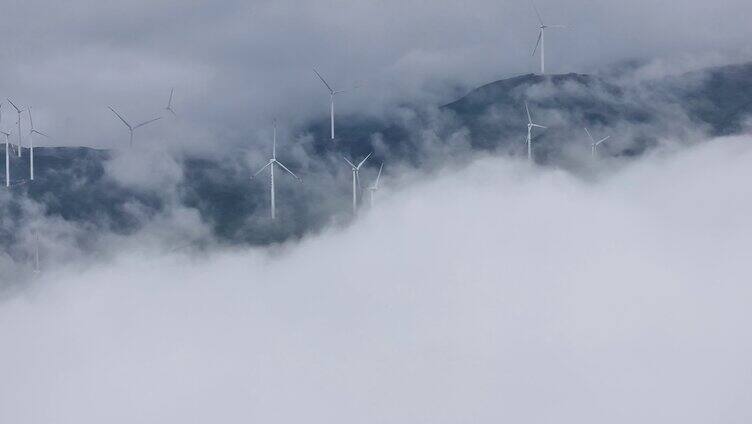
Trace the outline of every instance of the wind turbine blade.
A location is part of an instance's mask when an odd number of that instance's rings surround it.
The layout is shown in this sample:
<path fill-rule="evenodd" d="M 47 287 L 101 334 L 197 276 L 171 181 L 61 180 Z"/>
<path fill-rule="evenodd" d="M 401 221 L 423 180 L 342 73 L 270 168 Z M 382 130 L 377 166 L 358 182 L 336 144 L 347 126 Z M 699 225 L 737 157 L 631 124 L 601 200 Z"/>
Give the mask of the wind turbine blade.
<path fill-rule="evenodd" d="M 280 167 L 294 177 L 296 180 L 301 181 L 301 179 L 286 167 L 280 162 L 279 161 L 275 161 Z"/>
<path fill-rule="evenodd" d="M 596 147 L 597 146 L 606 141 L 611 138 L 609 137 L 611 136 L 608 136 L 604 138 L 596 143 Z"/>
<path fill-rule="evenodd" d="M 366 81 L 359 81 L 361 82 L 357 82 L 349 89 L 352 90 L 357 90 L 367 85 L 369 83 Z"/>
<path fill-rule="evenodd" d="M 348 158 L 343 157 L 343 158 L 351 167 L 355 169 L 357 168 L 352 162 L 347 159 Z"/>
<path fill-rule="evenodd" d="M 108 108 L 131 130 L 133 129 L 131 125 L 113 108 L 110 106 L 108 106 Z"/>
<path fill-rule="evenodd" d="M 549 25 L 546 27 L 551 28 L 567 28 L 567 26 L 565 25 Z"/>
<path fill-rule="evenodd" d="M 268 167 L 273 163 L 270 161 L 255 173 L 251 178 L 252 179 L 253 179 L 257 176 Z"/>
<path fill-rule="evenodd" d="M 325 80 L 318 71 L 314 68 L 314 71 L 319 78 L 324 84 L 328 89 L 332 95 L 336 93 L 335 92 L 331 87 Z"/>
<path fill-rule="evenodd" d="M 166 105 L 165 110 L 168 110 L 173 116 L 177 116 L 172 106 L 173 97 L 174 93 L 174 88 L 171 88 L 170 94 L 167 106 Z"/>
<path fill-rule="evenodd" d="M 276 159 L 276 152 L 277 132 L 277 122 L 276 117 L 273 121 L 273 155 L 272 157 Z"/>
<path fill-rule="evenodd" d="M 531 0 L 531 3 L 533 7 L 537 17 L 541 25 L 545 25 L 540 14 L 538 9 L 533 0 Z"/>
<path fill-rule="evenodd" d="M 380 177 L 381 176 L 384 164 L 383 162 L 382 162 L 373 187 L 375 188 L 373 189 L 378 189 L 379 185 Z"/>
<path fill-rule="evenodd" d="M 16 109 L 17 113 L 21 113 L 23 111 L 17 107 L 9 98 L 7 98 L 8 102 Z"/>
<path fill-rule="evenodd" d="M 357 167 L 357 169 L 360 169 L 363 164 L 369 159 L 372 154 L 372 152 L 371 152 L 361 161 Z"/>
<path fill-rule="evenodd" d="M 543 31 L 542 29 L 539 33 L 539 35 L 534 49 L 531 55 L 531 56 L 535 56 L 537 49 L 540 45 L 543 33 Z"/>
<path fill-rule="evenodd" d="M 29 105 L 27 109 L 30 121 L 30 127 L 33 131 L 34 128 L 33 121 L 32 117 L 31 108 Z"/>
<path fill-rule="evenodd" d="M 547 127 L 545 126 L 540 125 L 536 124 L 532 124 L 533 127 L 539 127 L 537 128 L 547 129 Z"/>
<path fill-rule="evenodd" d="M 357 90 L 361 88 L 366 84 L 364 83 L 359 83 L 348 89 L 333 91 L 332 95 L 340 94 L 352 91 Z"/>
<path fill-rule="evenodd" d="M 133 128 L 134 130 L 140 127 L 142 127 L 149 124 L 159 120 L 163 118 L 162 117 L 158 117 L 144 122 L 137 125 Z"/>
<path fill-rule="evenodd" d="M 532 124 L 532 121 L 531 116 L 527 102 L 525 102 L 525 106 L 528 119 L 530 124 Z"/>
<path fill-rule="evenodd" d="M 39 131 L 35 129 L 32 132 L 43 136 L 47 138 L 51 138 L 50 136 L 43 132 Z"/>
<path fill-rule="evenodd" d="M 593 143 L 595 143 L 595 141 L 588 129 L 589 128 L 584 128 L 585 131 L 592 142 Z"/>

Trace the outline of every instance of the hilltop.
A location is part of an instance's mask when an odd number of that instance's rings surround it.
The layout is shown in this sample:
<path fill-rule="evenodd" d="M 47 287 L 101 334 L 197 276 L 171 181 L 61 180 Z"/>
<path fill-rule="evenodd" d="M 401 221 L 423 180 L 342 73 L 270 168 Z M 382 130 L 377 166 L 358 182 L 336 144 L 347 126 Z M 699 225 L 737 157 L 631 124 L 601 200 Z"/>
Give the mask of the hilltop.
<path fill-rule="evenodd" d="M 328 122 L 316 121 L 298 131 L 310 135 L 311 142 L 302 147 L 315 161 L 288 163 L 308 181 L 302 187 L 281 177 L 278 186 L 280 220 L 272 224 L 267 217 L 268 190 L 264 180 L 250 182 L 250 172 L 238 156 L 220 161 L 186 155 L 176 159 L 183 175 L 173 186 L 149 188 L 128 185 L 108 174 L 108 167 L 119 153 L 86 148 L 35 148 L 37 180 L 32 183 L 21 181 L 0 195 L 0 247 L 14 258 L 28 254 L 15 248 L 20 228 L 33 223 L 29 204 L 41 206 L 41 215 L 74 225 L 76 245 L 87 249 L 100 233 L 133 234 L 153 219 L 177 208 L 195 213 L 220 242 L 262 245 L 298 237 L 332 222 L 333 217 L 346 216 L 349 185 L 346 172 L 335 172 L 343 154 L 360 157 L 375 150 L 376 156 L 369 166 L 386 159 L 391 166 L 401 160 L 419 168 L 429 155 L 435 161 L 448 160 L 463 150 L 446 150 L 446 157 L 436 154 L 459 137 L 467 142 L 462 148 L 521 154 L 526 122 L 524 103 L 528 101 L 535 120 L 549 127 L 536 138 L 536 160 L 540 163 L 564 163 L 588 148 L 581 128 L 586 125 L 598 133 L 614 134 L 614 142 L 604 148 L 603 156 L 637 156 L 655 144 L 657 137 L 680 134 L 687 127 L 699 128 L 713 136 L 740 132 L 752 109 L 752 63 L 710 69 L 643 83 L 582 74 L 543 76 L 529 74 L 496 81 L 477 88 L 455 101 L 431 108 L 433 114 L 416 108 L 411 122 L 349 115 L 338 120 L 339 141 L 335 144 L 327 140 Z M 24 161 L 13 159 L 12 174 L 24 181 L 28 176 L 28 151 L 24 150 Z"/>

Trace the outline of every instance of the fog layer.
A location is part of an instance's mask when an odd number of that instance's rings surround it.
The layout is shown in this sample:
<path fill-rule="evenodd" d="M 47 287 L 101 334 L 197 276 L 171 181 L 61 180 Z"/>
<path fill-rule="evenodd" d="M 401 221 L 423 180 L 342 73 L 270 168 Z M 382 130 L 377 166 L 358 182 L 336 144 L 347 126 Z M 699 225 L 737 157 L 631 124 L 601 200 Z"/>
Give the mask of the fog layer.
<path fill-rule="evenodd" d="M 123 252 L 109 263 L 86 268 L 64 268 L 44 275 L 32 288 L 0 304 L 0 422 L 16 423 L 338 422 L 391 423 L 528 422 L 632 423 L 636 422 L 743 423 L 752 419 L 752 380 L 749 369 L 752 344 L 747 327 L 751 319 L 749 275 L 752 202 L 749 185 L 752 150 L 750 137 L 722 138 L 681 152 L 660 151 L 596 182 L 585 182 L 568 174 L 501 159 L 483 159 L 465 169 L 444 172 L 378 198 L 378 206 L 345 230 L 336 230 L 273 250 L 216 251 L 203 257 L 157 255 L 141 249 Z"/>

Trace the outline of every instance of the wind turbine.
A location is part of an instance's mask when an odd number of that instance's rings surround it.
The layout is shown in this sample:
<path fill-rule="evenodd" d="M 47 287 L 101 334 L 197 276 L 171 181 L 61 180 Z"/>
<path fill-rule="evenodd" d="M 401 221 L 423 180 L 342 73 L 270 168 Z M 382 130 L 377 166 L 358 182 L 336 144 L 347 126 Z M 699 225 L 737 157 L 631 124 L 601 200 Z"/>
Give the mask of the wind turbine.
<path fill-rule="evenodd" d="M 528 159 L 532 161 L 532 129 L 535 127 L 543 129 L 546 129 L 547 127 L 533 123 L 527 102 L 525 102 L 525 106 L 528 119 L 527 130 L 527 135 L 526 139 L 528 154 Z"/>
<path fill-rule="evenodd" d="M 335 138 L 334 121 L 334 97 L 338 94 L 344 93 L 352 89 L 342 90 L 334 90 L 321 75 L 314 67 L 314 71 L 318 77 L 330 92 L 330 104 L 331 126 L 331 139 L 333 142 Z M 357 89 L 357 86 L 353 87 Z"/>
<path fill-rule="evenodd" d="M 593 158 L 595 158 L 597 153 L 597 147 L 601 144 L 608 140 L 611 136 L 608 136 L 596 142 L 594 138 L 592 136 L 588 128 L 585 128 L 585 132 L 586 132 L 591 141 L 591 154 Z"/>
<path fill-rule="evenodd" d="M 134 146 L 133 145 L 133 134 L 135 130 L 141 127 L 145 126 L 163 118 L 161 116 L 141 123 L 133 126 L 126 121 L 113 107 L 109 106 L 108 107 L 126 126 L 129 130 L 130 136 L 130 147 Z"/>
<path fill-rule="evenodd" d="M 530 0 L 540 24 L 540 30 L 536 45 L 531 55 L 534 56 L 539 46 L 541 51 L 541 75 L 545 75 L 545 30 L 548 28 L 565 28 L 565 25 L 546 25 L 543 21 L 541 16 L 533 0 Z"/>
<path fill-rule="evenodd" d="M 6 187 L 10 187 L 10 165 L 9 144 L 9 138 L 11 133 L 3 131 L 0 131 L 5 137 L 5 177 Z"/>
<path fill-rule="evenodd" d="M 8 98 L 8 102 L 15 108 L 17 112 L 17 116 L 18 138 L 18 157 L 22 157 L 22 150 L 21 146 L 22 146 L 21 123 L 21 115 L 24 110 L 21 109 L 17 106 Z"/>
<path fill-rule="evenodd" d="M 359 180 L 359 173 L 360 169 L 364 163 L 368 160 L 372 153 L 369 153 L 356 167 L 351 161 L 346 158 L 343 159 L 350 165 L 352 169 L 353 183 L 353 213 L 357 213 L 357 196 L 359 185 L 360 187 Z"/>
<path fill-rule="evenodd" d="M 171 90 L 167 106 L 166 105 L 165 110 L 169 111 L 174 116 L 176 116 L 176 114 L 172 107 L 172 103 L 174 91 L 174 88 L 171 88 Z"/>
<path fill-rule="evenodd" d="M 47 138 L 51 138 L 46 134 L 34 128 L 32 116 L 31 111 L 31 106 L 28 106 L 28 111 L 30 122 L 29 142 L 30 160 L 30 180 L 33 181 L 34 179 L 34 154 L 33 135 L 38 134 Z"/>
<path fill-rule="evenodd" d="M 270 168 L 270 194 L 271 218 L 272 220 L 276 219 L 275 190 L 274 171 L 274 166 L 276 165 L 280 167 L 285 171 L 294 177 L 297 181 L 302 183 L 302 180 L 280 162 L 276 158 L 276 141 L 277 129 L 276 120 L 274 121 L 273 144 L 272 158 L 270 158 L 268 163 L 256 172 L 251 178 L 252 180 L 268 167 Z"/>
<path fill-rule="evenodd" d="M 35 255 L 34 268 L 33 272 L 36 274 L 40 273 L 41 271 L 39 260 L 39 239 L 38 234 L 35 230 Z"/>
<path fill-rule="evenodd" d="M 379 188 L 379 184 L 380 178 L 383 168 L 383 162 L 382 162 L 376 179 L 374 183 L 370 188 L 369 186 L 370 196 L 370 206 L 373 207 L 374 205 L 374 201 L 375 193 Z"/>

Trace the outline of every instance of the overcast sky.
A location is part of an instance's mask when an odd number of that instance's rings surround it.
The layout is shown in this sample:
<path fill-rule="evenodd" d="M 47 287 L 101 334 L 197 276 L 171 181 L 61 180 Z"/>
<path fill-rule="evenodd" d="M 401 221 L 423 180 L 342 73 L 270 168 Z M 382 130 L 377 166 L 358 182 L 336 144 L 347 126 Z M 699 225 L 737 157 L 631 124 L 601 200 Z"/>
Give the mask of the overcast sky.
<path fill-rule="evenodd" d="M 57 144 L 80 144 L 110 147 L 127 143 L 127 132 L 105 107 L 111 104 L 136 123 L 163 114 L 170 88 L 175 86 L 175 108 L 180 114 L 178 121 L 166 120 L 144 130 L 141 137 L 151 143 L 165 142 L 168 137 L 194 138 L 208 142 L 240 142 L 277 116 L 283 125 L 296 125 L 310 118 L 327 116 L 327 95 L 310 68 L 316 65 L 337 89 L 365 81 L 365 88 L 339 98 L 338 110 L 375 112 L 397 101 L 447 102 L 470 87 L 511 75 L 536 71 L 538 60 L 529 56 L 537 36 L 537 20 L 528 0 L 501 1 L 389 0 L 358 2 L 340 0 L 278 1 L 126 1 L 76 0 L 65 2 L 7 0 L 2 3 L 0 95 L 35 107 L 37 126 L 53 134 Z M 551 30 L 547 39 L 547 59 L 549 72 L 591 72 L 623 59 L 659 59 L 674 67 L 744 60 L 750 56 L 745 48 L 752 33 L 746 18 L 752 11 L 749 1 L 731 0 L 713 3 L 695 0 L 619 1 L 614 0 L 565 2 L 539 0 L 538 6 L 547 23 L 568 25 L 567 29 Z M 4 128 L 15 122 L 6 103 Z"/>

